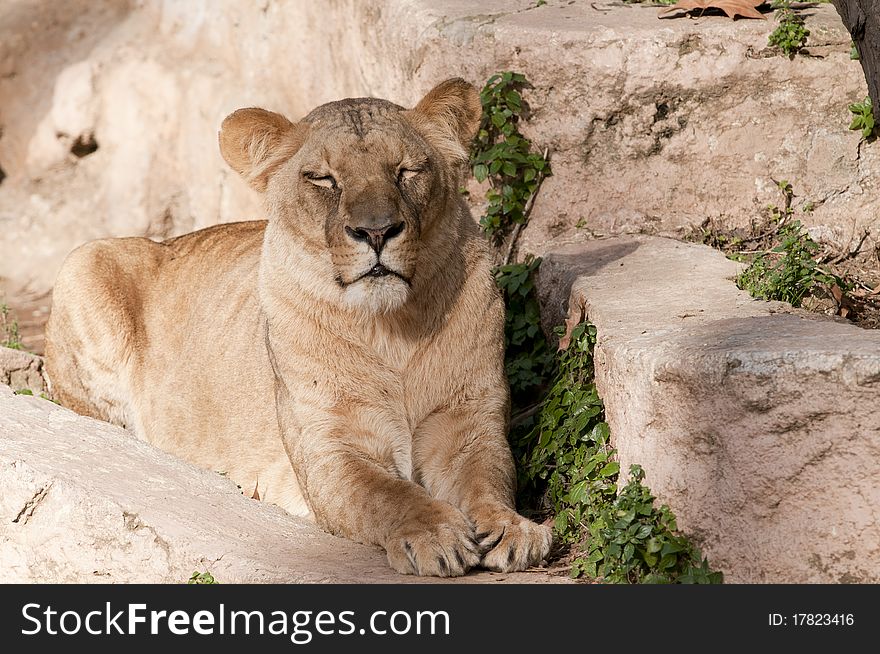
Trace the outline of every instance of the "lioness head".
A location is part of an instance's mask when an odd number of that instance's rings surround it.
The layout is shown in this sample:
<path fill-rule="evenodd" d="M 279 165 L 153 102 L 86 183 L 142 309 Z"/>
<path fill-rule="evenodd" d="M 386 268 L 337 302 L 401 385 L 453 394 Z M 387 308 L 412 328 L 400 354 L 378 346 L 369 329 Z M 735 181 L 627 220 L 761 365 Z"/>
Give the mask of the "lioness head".
<path fill-rule="evenodd" d="M 435 87 L 411 111 L 384 100 L 369 98 L 348 99 L 321 105 L 296 124 L 276 113 L 257 108 L 241 109 L 224 119 L 219 136 L 221 152 L 228 164 L 265 196 L 270 216 L 270 231 L 287 240 L 287 261 L 310 292 L 350 307 L 373 312 L 388 312 L 403 305 L 422 276 L 428 275 L 429 258 L 436 263 L 438 247 L 461 214 L 458 186 L 467 150 L 479 124 L 481 108 L 478 92 L 462 79 L 451 79 Z"/>

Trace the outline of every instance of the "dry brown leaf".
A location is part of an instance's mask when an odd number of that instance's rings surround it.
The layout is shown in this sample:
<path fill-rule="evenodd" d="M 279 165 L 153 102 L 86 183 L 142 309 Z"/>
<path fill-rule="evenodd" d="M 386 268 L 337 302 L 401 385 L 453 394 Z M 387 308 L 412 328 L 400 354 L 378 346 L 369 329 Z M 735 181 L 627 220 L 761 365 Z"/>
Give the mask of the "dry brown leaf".
<path fill-rule="evenodd" d="M 251 496 L 251 499 L 260 500 L 260 495 L 258 491 L 258 481 Z"/>
<path fill-rule="evenodd" d="M 850 314 L 853 307 L 853 303 L 844 290 L 836 284 L 831 287 L 831 294 L 837 305 L 837 315 L 845 318 Z"/>
<path fill-rule="evenodd" d="M 695 10 L 702 10 L 710 8 L 720 9 L 729 17 L 734 20 L 737 15 L 747 18 L 767 19 L 764 15 L 756 9 L 765 0 L 680 0 L 674 5 L 659 11 L 658 18 L 672 18 L 678 15 Z"/>
<path fill-rule="evenodd" d="M 568 347 L 570 343 L 572 333 L 575 327 L 585 320 L 585 308 L 582 304 L 577 310 L 570 310 L 569 315 L 565 321 L 565 328 L 564 335 L 560 338 L 558 347 L 559 351 L 565 351 Z"/>

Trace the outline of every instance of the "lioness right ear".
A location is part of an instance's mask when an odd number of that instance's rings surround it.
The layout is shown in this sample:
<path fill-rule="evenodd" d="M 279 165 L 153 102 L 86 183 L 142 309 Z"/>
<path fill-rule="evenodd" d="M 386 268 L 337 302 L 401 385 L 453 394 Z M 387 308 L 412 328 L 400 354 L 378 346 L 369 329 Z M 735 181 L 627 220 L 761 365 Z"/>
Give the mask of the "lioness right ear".
<path fill-rule="evenodd" d="M 303 123 L 294 124 L 280 114 L 257 108 L 238 109 L 224 119 L 218 136 L 221 154 L 230 167 L 237 172 L 254 188 L 261 193 L 265 191 L 270 177 L 279 167 L 298 151 L 305 139 L 308 125 Z"/>
<path fill-rule="evenodd" d="M 408 113 L 430 141 L 450 160 L 456 163 L 467 161 L 470 144 L 476 133 L 480 122 L 482 109 L 479 93 L 472 85 L 460 78 L 453 78 L 440 83 L 435 87 Z"/>

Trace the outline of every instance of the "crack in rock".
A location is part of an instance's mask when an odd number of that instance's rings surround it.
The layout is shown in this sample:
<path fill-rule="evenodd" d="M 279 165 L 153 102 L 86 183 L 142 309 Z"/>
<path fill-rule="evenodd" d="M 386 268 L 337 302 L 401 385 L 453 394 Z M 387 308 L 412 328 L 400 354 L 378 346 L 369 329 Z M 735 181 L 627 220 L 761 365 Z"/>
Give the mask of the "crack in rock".
<path fill-rule="evenodd" d="M 38 488 L 34 495 L 25 504 L 12 521 L 13 523 L 25 525 L 32 516 L 37 506 L 46 496 L 52 485 L 51 482 L 45 486 Z"/>
<path fill-rule="evenodd" d="M 172 549 L 170 543 L 163 538 L 153 526 L 144 523 L 140 518 L 139 514 L 123 511 L 124 528 L 139 535 L 141 531 L 145 531 L 152 535 L 153 542 L 163 551 L 169 564 L 172 559 Z"/>

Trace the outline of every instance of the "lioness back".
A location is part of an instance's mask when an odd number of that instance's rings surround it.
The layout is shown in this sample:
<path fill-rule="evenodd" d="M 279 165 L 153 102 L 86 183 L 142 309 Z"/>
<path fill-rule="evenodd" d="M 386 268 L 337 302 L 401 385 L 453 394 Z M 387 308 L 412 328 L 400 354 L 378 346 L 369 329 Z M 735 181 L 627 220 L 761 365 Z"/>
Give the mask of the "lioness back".
<path fill-rule="evenodd" d="M 196 465 L 227 474 L 247 493 L 273 502 L 298 515 L 308 513 L 279 435 L 274 406 L 266 400 L 274 395 L 272 374 L 261 334 L 261 318 L 256 289 L 259 258 L 266 222 L 256 221 L 218 225 L 159 243 L 143 238 L 106 239 L 88 243 L 69 255 L 59 274 L 53 295 L 53 307 L 47 328 L 46 365 L 55 399 L 81 413 L 119 424 L 133 431 L 137 436 Z M 229 406 L 240 407 L 242 411 L 228 411 Z"/>

